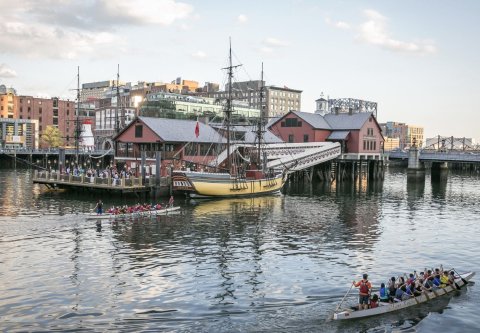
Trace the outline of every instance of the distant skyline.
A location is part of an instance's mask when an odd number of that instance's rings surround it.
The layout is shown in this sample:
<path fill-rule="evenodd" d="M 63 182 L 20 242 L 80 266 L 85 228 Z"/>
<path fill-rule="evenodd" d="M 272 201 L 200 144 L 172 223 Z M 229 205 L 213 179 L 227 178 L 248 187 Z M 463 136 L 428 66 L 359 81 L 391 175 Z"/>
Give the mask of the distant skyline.
<path fill-rule="evenodd" d="M 302 90 L 302 112 L 314 112 L 315 102 L 322 93 L 331 98 L 353 97 L 378 102 L 378 122 L 396 121 L 425 127 L 425 138 L 439 135 L 480 138 L 479 128 L 480 118 L 476 97 L 480 87 L 480 46 L 478 42 L 480 2 L 475 0 L 463 1 L 349 1 L 277 0 L 227 2 L 223 1 L 128 0 L 20 0 L 14 1 L 0 0 L 0 84 L 15 88 L 20 95 L 75 97 L 76 72 L 79 65 L 81 83 L 115 79 L 118 63 L 122 81 L 171 81 L 178 77 L 199 82 L 216 82 L 225 85 L 225 73 L 220 69 L 227 64 L 228 42 L 231 36 L 235 64 L 242 63 L 237 75 L 237 81 L 260 79 L 260 67 L 263 61 L 267 84 Z"/>

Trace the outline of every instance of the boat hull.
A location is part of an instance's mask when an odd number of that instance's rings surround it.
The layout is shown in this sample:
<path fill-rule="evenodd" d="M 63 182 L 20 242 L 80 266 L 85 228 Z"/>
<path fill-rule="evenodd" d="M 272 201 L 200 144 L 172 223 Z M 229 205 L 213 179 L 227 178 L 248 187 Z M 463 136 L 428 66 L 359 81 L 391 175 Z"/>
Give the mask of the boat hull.
<path fill-rule="evenodd" d="M 432 292 L 426 292 L 419 296 L 404 301 L 393 303 L 387 303 L 379 302 L 379 306 L 376 308 L 358 311 L 354 311 L 350 309 L 335 313 L 334 312 L 333 319 L 336 320 L 342 320 L 360 318 L 378 315 L 390 312 L 396 311 L 429 301 L 429 300 L 434 299 L 447 294 L 457 289 L 453 286 L 448 286 L 444 288 L 439 288 Z M 470 272 L 468 273 L 462 274 L 463 280 L 469 281 L 475 274 L 475 272 Z M 465 284 L 460 278 L 456 280 L 456 284 L 461 287 Z"/>
<path fill-rule="evenodd" d="M 269 194 L 279 192 L 285 184 L 285 177 L 280 174 L 268 179 L 253 179 L 237 180 L 231 177 L 227 174 L 214 174 L 191 172 L 183 172 L 173 174 L 173 185 L 174 190 L 187 193 L 191 197 L 199 198 L 204 197 L 238 197 L 255 196 Z"/>
<path fill-rule="evenodd" d="M 86 219 L 96 219 L 94 220 L 103 219 L 110 220 L 117 219 L 137 217 L 147 217 L 154 216 L 165 215 L 178 210 L 181 208 L 177 206 L 178 207 L 171 207 L 164 209 L 155 210 L 138 212 L 123 214 L 111 214 L 107 213 L 103 214 L 97 214 L 93 213 L 87 215 Z"/>

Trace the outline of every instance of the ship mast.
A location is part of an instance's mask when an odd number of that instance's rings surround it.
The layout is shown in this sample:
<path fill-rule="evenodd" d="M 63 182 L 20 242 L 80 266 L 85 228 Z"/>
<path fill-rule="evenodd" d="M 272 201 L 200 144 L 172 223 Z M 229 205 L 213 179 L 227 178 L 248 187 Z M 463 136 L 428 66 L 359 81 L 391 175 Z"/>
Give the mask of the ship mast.
<path fill-rule="evenodd" d="M 76 163 L 79 163 L 79 144 L 81 131 L 79 115 L 80 111 L 80 81 L 79 70 L 79 66 L 77 66 L 77 97 L 76 113 L 75 128 L 75 151 Z"/>
<path fill-rule="evenodd" d="M 241 66 L 241 64 L 233 66 L 232 63 L 232 56 L 231 41 L 231 37 L 229 40 L 229 66 L 223 69 L 228 69 L 228 94 L 225 112 L 226 131 L 227 139 L 227 168 L 230 173 L 231 171 L 231 166 L 230 145 L 230 124 L 232 109 L 232 89 L 233 69 Z"/>
<path fill-rule="evenodd" d="M 257 160 L 258 166 L 256 167 L 260 167 L 261 155 L 261 142 L 265 131 L 264 126 L 264 106 L 263 102 L 264 96 L 264 82 L 263 73 L 264 75 L 263 68 L 263 63 L 262 61 L 261 77 L 260 98 L 260 118 L 258 124 L 257 131 L 258 149 L 258 153 Z"/>
<path fill-rule="evenodd" d="M 119 106 L 120 100 L 119 81 L 119 64 L 117 64 L 117 73 L 116 92 L 116 96 L 117 102 L 116 100 L 115 117 L 115 135 L 119 133 Z"/>

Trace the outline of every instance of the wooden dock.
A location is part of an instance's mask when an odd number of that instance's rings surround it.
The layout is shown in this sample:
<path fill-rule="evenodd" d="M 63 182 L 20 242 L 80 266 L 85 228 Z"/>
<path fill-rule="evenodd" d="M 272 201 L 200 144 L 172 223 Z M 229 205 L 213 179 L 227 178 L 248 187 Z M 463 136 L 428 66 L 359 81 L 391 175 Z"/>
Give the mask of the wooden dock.
<path fill-rule="evenodd" d="M 145 179 L 143 183 L 141 177 L 135 177 L 115 179 L 108 177 L 88 177 L 84 175 L 75 176 L 71 174 L 64 174 L 57 172 L 42 171 L 34 170 L 33 183 L 44 184 L 49 188 L 62 189 L 74 189 L 88 191 L 101 191 L 122 194 L 130 193 L 139 194 L 149 192 L 153 190 L 158 186 L 163 187 L 169 187 L 169 180 L 165 177 L 161 177 L 158 185 L 154 176 Z"/>

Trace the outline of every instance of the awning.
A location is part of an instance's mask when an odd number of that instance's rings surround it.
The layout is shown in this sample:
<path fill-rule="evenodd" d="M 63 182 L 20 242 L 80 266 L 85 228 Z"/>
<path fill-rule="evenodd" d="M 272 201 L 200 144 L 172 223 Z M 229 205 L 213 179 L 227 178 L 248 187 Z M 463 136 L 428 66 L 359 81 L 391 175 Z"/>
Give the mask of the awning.
<path fill-rule="evenodd" d="M 350 133 L 350 131 L 333 131 L 327 138 L 327 140 L 346 140 L 348 136 Z"/>

